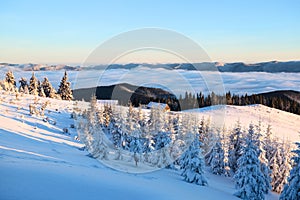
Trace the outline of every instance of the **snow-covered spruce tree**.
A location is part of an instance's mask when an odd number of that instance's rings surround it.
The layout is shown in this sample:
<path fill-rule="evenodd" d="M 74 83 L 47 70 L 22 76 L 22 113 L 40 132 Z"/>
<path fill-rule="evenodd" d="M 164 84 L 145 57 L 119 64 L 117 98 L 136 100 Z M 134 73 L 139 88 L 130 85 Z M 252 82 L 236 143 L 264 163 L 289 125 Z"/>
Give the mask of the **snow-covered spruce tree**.
<path fill-rule="evenodd" d="M 126 116 L 124 122 L 124 126 L 122 126 L 122 132 L 123 130 L 122 139 L 122 148 L 125 150 L 130 151 L 130 144 L 132 139 L 132 134 L 135 130 L 137 125 L 134 120 L 134 110 L 132 104 L 130 104 L 128 108 L 127 113 L 124 115 Z"/>
<path fill-rule="evenodd" d="M 168 131 L 168 127 L 167 123 L 166 114 L 163 109 L 159 107 L 152 108 L 156 111 L 154 111 L 155 114 L 153 119 L 151 119 L 153 127 L 151 134 L 153 136 L 154 142 L 154 149 L 156 150 L 151 159 L 151 163 L 161 168 L 162 167 L 169 167 L 169 164 L 173 163 L 172 162 L 172 161 L 170 153 L 170 145 L 171 141 L 170 136 L 170 132 Z"/>
<path fill-rule="evenodd" d="M 279 145 L 278 141 L 275 143 L 278 145 L 277 148 L 274 149 L 273 153 L 270 157 L 269 165 L 271 170 L 271 176 L 270 174 L 271 179 L 271 183 L 272 191 L 274 191 L 278 193 L 281 193 L 284 185 L 281 185 L 279 180 L 281 176 L 279 169 L 280 165 L 282 162 L 281 152 L 281 148 Z"/>
<path fill-rule="evenodd" d="M 67 72 L 65 71 L 64 75 L 60 83 L 58 90 L 58 92 L 57 92 L 60 96 L 62 100 L 72 100 L 73 98 L 73 96 L 71 88 L 71 84 L 72 83 L 68 82 L 68 79 Z"/>
<path fill-rule="evenodd" d="M 210 126 L 210 121 L 209 119 L 205 120 L 203 117 L 200 121 L 200 123 L 198 129 L 199 136 L 202 147 L 203 153 L 203 155 L 205 155 L 210 152 L 211 149 L 214 143 L 215 138 L 213 131 Z"/>
<path fill-rule="evenodd" d="M 32 95 L 38 95 L 38 81 L 36 77 L 35 76 L 34 72 L 33 71 L 32 76 L 30 79 L 29 88 L 29 93 Z"/>
<path fill-rule="evenodd" d="M 264 199 L 264 195 L 265 185 L 264 176 L 260 169 L 260 162 L 258 158 L 258 154 L 259 150 L 255 144 L 254 127 L 250 123 L 248 133 L 246 139 L 246 144 L 244 148 L 243 147 L 243 152 L 242 156 L 238 160 L 238 168 L 234 177 L 236 184 L 237 191 L 234 195 L 242 199 L 253 200 L 260 200 Z"/>
<path fill-rule="evenodd" d="M 47 77 L 45 77 L 43 83 L 42 81 L 42 85 L 45 95 L 47 96 L 45 97 L 54 98 L 56 96 L 56 92 L 54 88 L 53 88 L 51 83 L 49 81 Z"/>
<path fill-rule="evenodd" d="M 162 131 L 158 133 L 155 138 L 155 149 L 156 149 L 158 153 L 155 165 L 160 168 L 163 167 L 167 167 L 172 161 L 169 150 L 169 146 L 171 142 L 171 140 L 168 132 L 164 132 Z"/>
<path fill-rule="evenodd" d="M 234 128 L 230 134 L 229 136 L 228 153 L 228 165 L 232 174 L 233 174 L 237 171 L 238 165 L 237 161 L 241 156 L 243 152 L 242 153 L 243 145 L 243 136 L 244 134 L 241 129 L 241 125 L 239 121 L 238 120 Z"/>
<path fill-rule="evenodd" d="M 287 178 L 288 178 L 291 167 L 289 161 L 290 161 L 289 150 L 290 152 L 289 145 L 288 145 L 284 143 L 279 143 L 277 139 L 277 141 L 273 141 L 274 146 L 274 153 L 270 161 L 271 175 L 271 182 L 272 190 L 278 193 L 281 193 L 284 187 L 284 186 L 287 182 Z"/>
<path fill-rule="evenodd" d="M 138 164 L 141 160 L 141 156 L 140 156 L 142 152 L 143 148 L 143 146 L 139 137 L 132 137 L 132 139 L 130 143 L 130 152 L 132 152 L 133 159 L 135 163 L 135 166 L 138 166 Z"/>
<path fill-rule="evenodd" d="M 28 86 L 27 79 L 23 77 L 21 77 L 21 79 L 19 81 L 20 86 L 19 87 L 19 92 L 21 93 L 25 93 L 25 91 L 28 91 Z"/>
<path fill-rule="evenodd" d="M 100 125 L 97 113 L 97 102 L 96 97 L 94 94 L 91 99 L 90 108 L 87 115 L 87 124 L 86 124 L 88 128 L 86 130 L 86 143 L 89 151 L 93 157 L 101 159 L 108 159 L 108 155 L 107 146 L 105 142 L 104 141 L 104 133 L 100 126 Z"/>
<path fill-rule="evenodd" d="M 224 166 L 225 172 L 224 176 L 229 177 L 230 175 L 230 168 L 228 164 L 228 152 L 229 140 L 227 138 L 227 130 L 225 126 L 226 125 L 224 125 L 221 132 L 221 142 L 224 152 L 224 162 L 225 168 Z"/>
<path fill-rule="evenodd" d="M 266 160 L 268 161 L 268 166 L 270 167 L 269 163 L 270 161 L 273 156 L 274 152 L 276 148 L 276 147 L 273 142 L 272 133 L 272 128 L 270 124 L 268 124 L 265 134 L 264 141 L 264 148 Z"/>
<path fill-rule="evenodd" d="M 205 166 L 200 147 L 199 135 L 197 133 L 193 143 L 190 145 L 188 149 L 185 153 L 182 164 L 183 168 L 182 176 L 184 177 L 184 180 L 190 183 L 194 183 L 195 184 L 204 186 L 208 184 L 208 183 L 204 175 L 204 166 Z"/>
<path fill-rule="evenodd" d="M 295 155 L 292 158 L 293 162 L 293 166 L 291 172 L 290 170 L 290 175 L 288 179 L 288 182 L 285 186 L 283 191 L 280 196 L 280 199 L 283 200 L 296 200 L 300 199 L 300 143 L 298 142 L 296 142 L 297 149 L 292 151 Z"/>
<path fill-rule="evenodd" d="M 38 95 L 41 97 L 46 97 L 45 92 L 44 94 L 44 90 L 42 85 L 39 80 L 38 82 Z"/>
<path fill-rule="evenodd" d="M 268 165 L 268 161 L 266 158 L 266 152 L 264 148 L 266 145 L 264 139 L 264 137 L 261 130 L 261 122 L 260 120 L 258 124 L 256 127 L 255 140 L 256 140 L 255 142 L 258 149 L 258 152 L 260 164 L 261 173 L 262 172 L 264 176 L 265 186 L 264 192 L 267 194 L 271 188 L 271 180 L 270 176 L 271 172 L 269 167 Z"/>
<path fill-rule="evenodd" d="M 8 71 L 6 74 L 5 81 L 5 90 L 10 91 L 15 91 L 16 83 L 14 76 L 12 71 Z"/>
<path fill-rule="evenodd" d="M 220 133 L 219 133 L 216 139 L 215 145 L 213 147 L 211 151 L 207 160 L 207 163 L 211 170 L 213 174 L 221 175 L 225 175 L 226 174 L 225 167 L 225 161 L 224 163 L 225 158 L 223 146 L 221 140 L 221 138 Z"/>
<path fill-rule="evenodd" d="M 178 159 L 183 152 L 181 151 L 183 151 L 181 147 L 184 143 L 184 142 L 180 137 L 180 135 L 178 131 L 179 130 L 178 128 L 180 121 L 179 115 L 178 114 L 175 118 L 173 115 L 169 114 L 167 123 L 168 125 L 167 131 L 169 132 L 170 136 L 171 143 L 170 144 L 170 155 L 173 161 L 174 159 L 175 161 L 176 162 L 169 167 L 175 168 L 174 164 L 178 164 Z"/>
<path fill-rule="evenodd" d="M 121 109 L 117 109 L 119 110 L 114 110 L 112 118 L 113 118 L 113 124 L 110 132 L 111 132 L 113 142 L 114 146 L 117 150 L 120 148 L 122 143 L 121 144 L 122 128 L 121 130 L 122 126 L 123 120 Z M 101 111 L 97 113 L 100 115 L 99 118 L 102 118 L 100 123 L 103 124 L 103 112 Z M 117 156 L 116 160 L 118 158 Z"/>

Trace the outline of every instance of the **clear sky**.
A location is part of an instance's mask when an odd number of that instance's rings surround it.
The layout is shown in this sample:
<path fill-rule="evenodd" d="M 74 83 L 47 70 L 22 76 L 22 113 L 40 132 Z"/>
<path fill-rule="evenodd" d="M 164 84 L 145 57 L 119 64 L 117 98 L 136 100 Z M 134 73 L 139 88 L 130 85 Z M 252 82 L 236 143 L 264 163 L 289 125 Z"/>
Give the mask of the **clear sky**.
<path fill-rule="evenodd" d="M 194 40 L 206 51 L 213 61 L 228 62 L 240 61 L 245 62 L 254 62 L 276 60 L 282 61 L 291 60 L 300 60 L 300 0 L 253 0 L 249 1 L 243 0 L 230 1 L 220 0 L 193 1 L 143 0 L 132 1 L 128 0 L 93 1 L 78 1 L 74 0 L 68 1 L 59 0 L 41 1 L 26 0 L 22 1 L 10 0 L 0 0 L 0 62 L 25 63 L 31 62 L 36 63 L 82 63 L 97 46 L 106 40 L 117 34 L 134 29 L 146 27 L 154 27 L 170 29 L 183 34 Z"/>

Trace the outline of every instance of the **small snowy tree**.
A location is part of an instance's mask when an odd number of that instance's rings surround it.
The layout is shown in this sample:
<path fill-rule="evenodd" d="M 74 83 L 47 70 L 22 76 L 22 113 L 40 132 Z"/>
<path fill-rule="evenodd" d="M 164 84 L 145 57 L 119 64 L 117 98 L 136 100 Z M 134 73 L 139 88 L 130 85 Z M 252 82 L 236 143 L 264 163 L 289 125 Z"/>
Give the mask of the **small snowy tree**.
<path fill-rule="evenodd" d="M 287 179 L 291 168 L 289 161 L 290 161 L 289 150 L 289 146 L 284 143 L 280 143 L 277 141 L 273 141 L 274 147 L 274 151 L 269 163 L 270 163 L 271 175 L 271 182 L 272 190 L 278 193 L 281 193 L 283 189 L 285 184 L 287 183 Z"/>
<path fill-rule="evenodd" d="M 215 140 L 215 136 L 213 131 L 211 127 L 210 126 L 210 121 L 209 119 L 205 120 L 203 117 L 200 121 L 200 124 L 198 128 L 199 138 L 202 146 L 201 147 L 203 151 L 203 155 L 204 155 L 208 154 L 211 150 L 213 145 L 214 145 Z"/>
<path fill-rule="evenodd" d="M 32 76 L 30 79 L 29 88 L 29 93 L 32 95 L 38 95 L 38 81 L 36 77 L 35 76 L 34 72 L 33 71 Z"/>
<path fill-rule="evenodd" d="M 229 137 L 228 156 L 228 166 L 230 167 L 230 171 L 234 174 L 237 170 L 238 166 L 237 160 L 241 157 L 242 153 L 243 145 L 243 133 L 241 129 L 241 125 L 239 121 L 238 120 L 234 128 Z"/>
<path fill-rule="evenodd" d="M 93 157 L 101 159 L 108 159 L 108 153 L 107 146 L 104 140 L 104 136 L 105 136 L 102 129 L 101 129 L 97 113 L 97 102 L 96 97 L 94 94 L 91 99 L 90 106 L 87 117 L 86 130 L 85 128 L 86 141 L 87 147 Z"/>
<path fill-rule="evenodd" d="M 20 85 L 19 88 L 19 92 L 24 93 L 25 93 L 25 90 L 27 93 L 28 89 L 28 86 L 27 79 L 23 77 L 19 80 Z"/>
<path fill-rule="evenodd" d="M 42 86 L 45 94 L 46 96 L 47 97 L 54 98 L 56 94 L 56 92 L 54 88 L 53 88 L 51 83 L 49 81 L 47 77 L 45 77 L 43 83 L 42 81 Z"/>
<path fill-rule="evenodd" d="M 273 157 L 274 151 L 276 149 L 276 145 L 275 147 L 273 141 L 272 137 L 273 133 L 272 135 L 272 128 L 270 124 L 268 124 L 265 134 L 264 141 L 264 145 L 265 157 L 269 163 L 272 157 Z"/>
<path fill-rule="evenodd" d="M 169 147 L 171 140 L 168 133 L 166 132 L 161 132 L 155 136 L 155 149 L 156 149 L 158 154 L 155 156 L 156 158 L 154 162 L 155 163 L 157 167 L 165 167 L 172 163 L 172 159 L 169 151 Z"/>
<path fill-rule="evenodd" d="M 8 71 L 6 74 L 5 81 L 5 90 L 10 91 L 15 91 L 16 83 L 14 76 L 12 71 Z"/>
<path fill-rule="evenodd" d="M 142 152 L 143 149 L 140 139 L 136 137 L 133 137 L 130 143 L 130 150 L 133 154 L 133 158 L 135 162 L 135 165 L 138 166 L 138 164 L 141 160 L 141 156 L 140 156 Z"/>
<path fill-rule="evenodd" d="M 271 188 L 271 183 L 270 185 L 271 180 L 270 175 L 271 172 L 269 167 L 268 164 L 268 160 L 266 159 L 266 155 L 265 146 L 266 146 L 264 138 L 265 138 L 262 133 L 261 130 L 261 122 L 260 120 L 258 124 L 256 127 L 255 139 L 255 143 L 258 149 L 259 160 L 260 162 L 260 167 L 261 171 L 263 174 L 265 185 L 264 192 L 267 194 Z"/>
<path fill-rule="evenodd" d="M 204 175 L 204 162 L 201 151 L 200 146 L 199 135 L 197 134 L 195 139 L 194 141 L 189 147 L 183 158 L 183 170 L 182 175 L 184 178 L 184 180 L 190 183 L 195 183 L 195 184 L 204 186 L 208 184 L 208 183 Z"/>
<path fill-rule="evenodd" d="M 64 75 L 60 83 L 59 88 L 57 93 L 60 95 L 62 100 L 72 100 L 73 98 L 72 91 L 70 85 L 71 87 L 71 83 L 67 81 L 69 80 L 68 79 L 67 72 L 65 71 Z"/>
<path fill-rule="evenodd" d="M 265 185 L 264 176 L 260 169 L 260 162 L 258 158 L 258 149 L 255 144 L 254 133 L 254 128 L 252 124 L 250 124 L 249 129 L 246 140 L 246 145 L 243 152 L 242 156 L 238 160 L 238 169 L 234 177 L 236 184 L 236 188 L 239 190 L 234 195 L 242 199 L 247 199 L 260 200 L 264 199 L 264 195 Z"/>
<path fill-rule="evenodd" d="M 207 164 L 209 165 L 213 174 L 221 175 L 226 174 L 225 167 L 225 161 L 224 163 L 225 158 L 223 146 L 221 140 L 220 133 L 217 138 L 216 142 L 211 151 L 208 155 L 209 155 Z"/>
<path fill-rule="evenodd" d="M 283 200 L 296 200 L 300 199 L 300 143 L 298 142 L 296 142 L 297 149 L 292 151 L 292 152 L 296 155 L 292 157 L 293 162 L 293 166 L 291 172 L 290 170 L 290 175 L 288 179 L 288 183 L 285 186 L 283 191 L 280 196 L 280 199 Z"/>
<path fill-rule="evenodd" d="M 38 95 L 41 97 L 46 97 L 45 92 L 44 94 L 44 89 L 41 83 L 40 82 L 39 80 L 38 82 Z"/>

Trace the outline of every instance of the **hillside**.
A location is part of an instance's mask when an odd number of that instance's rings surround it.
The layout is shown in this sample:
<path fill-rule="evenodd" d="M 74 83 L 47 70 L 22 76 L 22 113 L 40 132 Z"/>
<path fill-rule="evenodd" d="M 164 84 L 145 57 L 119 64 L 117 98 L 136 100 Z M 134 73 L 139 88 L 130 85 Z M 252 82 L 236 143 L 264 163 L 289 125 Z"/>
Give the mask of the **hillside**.
<path fill-rule="evenodd" d="M 221 177 L 205 172 L 210 186 L 203 187 L 187 183 L 183 181 L 179 171 L 165 169 L 143 174 L 130 174 L 116 171 L 108 168 L 92 158 L 88 157 L 88 153 L 82 149 L 83 144 L 76 140 L 76 130 L 69 127 L 75 122 L 70 117 L 73 103 L 69 102 L 43 98 L 39 98 L 38 105 L 46 101 L 50 103 L 46 110 L 44 117 L 29 116 L 28 105 L 34 101 L 34 97 L 29 95 L 22 97 L 15 101 L 15 95 L 1 94 L 0 110 L 4 111 L 0 114 L 0 174 L 1 178 L 0 185 L 0 199 L 99 199 L 100 195 L 104 199 L 118 199 L 126 197 L 126 199 L 175 199 L 198 199 L 203 196 L 207 199 L 237 199 L 232 195 L 235 190 L 233 182 L 230 178 Z M 227 122 L 236 120 L 230 117 L 234 116 L 247 118 L 243 123 L 248 123 L 249 119 L 254 119 L 260 114 L 265 117 L 269 114 L 274 118 L 273 124 L 274 132 L 287 120 L 295 123 L 285 133 L 289 131 L 292 136 L 294 129 L 300 129 L 299 116 L 260 106 L 256 106 L 254 111 L 252 106 L 240 107 L 228 106 L 226 110 Z M 216 107 L 212 107 L 205 110 L 200 110 L 199 115 L 207 116 L 223 110 Z M 265 199 L 277 199 L 278 195 L 271 193 Z M 63 133 L 63 128 L 68 128 L 69 134 Z M 47 121 L 42 120 L 47 117 Z"/>
<path fill-rule="evenodd" d="M 178 99 L 177 96 L 168 91 L 161 88 L 138 86 L 125 83 L 116 84 L 107 86 L 101 86 L 89 88 L 73 89 L 74 99 L 77 100 L 83 100 L 89 101 L 91 96 L 95 94 L 98 99 L 107 99 L 118 100 L 119 104 L 124 105 L 128 105 L 129 100 L 136 108 L 141 104 L 147 105 L 151 101 L 164 103 L 168 104 L 172 111 L 177 111 L 200 107 L 203 107 L 220 104 L 239 105 L 245 105 L 262 104 L 272 108 L 275 108 L 297 114 L 300 114 L 300 92 L 291 90 L 281 90 L 263 93 L 249 95 L 245 94 L 241 95 L 237 95 L 229 93 L 226 94 L 227 101 L 225 102 L 224 96 L 216 95 L 210 94 L 210 98 L 206 95 L 197 93 L 196 98 L 191 94 L 186 93 L 186 95 L 182 99 Z M 215 99 L 214 103 L 211 99 Z"/>
<path fill-rule="evenodd" d="M 84 99 L 89 102 L 91 96 L 94 94 L 96 95 L 97 99 L 109 99 L 118 100 L 119 104 L 123 105 L 127 105 L 129 101 L 136 107 L 140 104 L 147 104 L 152 101 L 159 102 L 166 102 L 167 99 L 172 110 L 176 110 L 174 106 L 178 105 L 178 101 L 175 95 L 163 89 L 159 88 L 145 87 L 141 86 L 137 86 L 125 83 L 113 85 L 107 86 L 100 86 L 92 88 L 86 88 L 73 90 L 73 95 L 75 100 L 80 100 Z"/>
<path fill-rule="evenodd" d="M 299 141 L 300 120 L 300 116 L 295 114 L 290 113 L 273 108 L 257 104 L 258 105 L 242 106 L 215 106 L 185 111 L 188 112 L 195 112 L 202 116 L 206 118 L 211 118 L 212 123 L 220 127 L 226 126 L 229 130 L 233 128 L 237 121 L 240 121 L 243 129 L 247 129 L 250 122 L 251 123 L 257 124 L 260 120 L 262 123 L 262 129 L 266 130 L 268 124 L 272 125 L 272 131 L 276 137 L 280 139 L 292 141 Z"/>

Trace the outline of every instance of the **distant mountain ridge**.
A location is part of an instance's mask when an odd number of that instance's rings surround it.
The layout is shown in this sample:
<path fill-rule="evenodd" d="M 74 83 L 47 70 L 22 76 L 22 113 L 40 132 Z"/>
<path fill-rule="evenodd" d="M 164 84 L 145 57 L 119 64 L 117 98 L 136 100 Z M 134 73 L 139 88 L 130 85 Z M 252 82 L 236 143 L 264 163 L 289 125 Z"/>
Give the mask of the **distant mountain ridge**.
<path fill-rule="evenodd" d="M 32 71 L 43 71 L 66 70 L 70 71 L 93 70 L 116 69 L 133 69 L 139 67 L 158 68 L 162 68 L 170 70 L 191 70 L 210 71 L 231 72 L 259 72 L 278 73 L 282 72 L 291 73 L 300 73 L 300 61 L 291 61 L 285 62 L 272 61 L 268 62 L 263 62 L 251 64 L 247 64 L 242 62 L 226 63 L 214 62 L 192 63 L 181 63 L 159 64 L 153 64 L 141 63 L 143 64 L 136 63 L 122 64 L 100 65 L 92 65 L 84 67 L 78 65 L 74 66 L 61 64 L 54 65 L 40 64 L 31 64 L 33 63 L 25 64 L 18 64 L 4 63 L 0 63 L 0 68 L 16 68 L 17 70 Z"/>

